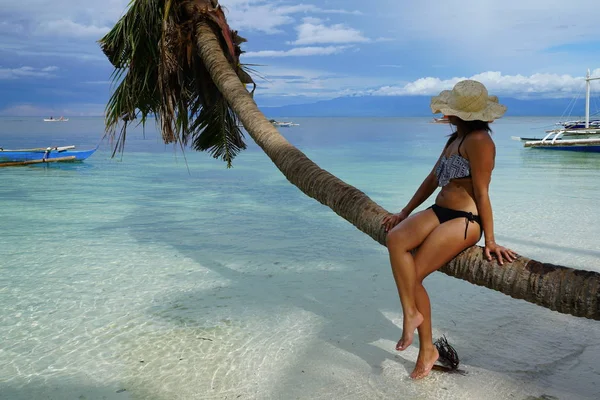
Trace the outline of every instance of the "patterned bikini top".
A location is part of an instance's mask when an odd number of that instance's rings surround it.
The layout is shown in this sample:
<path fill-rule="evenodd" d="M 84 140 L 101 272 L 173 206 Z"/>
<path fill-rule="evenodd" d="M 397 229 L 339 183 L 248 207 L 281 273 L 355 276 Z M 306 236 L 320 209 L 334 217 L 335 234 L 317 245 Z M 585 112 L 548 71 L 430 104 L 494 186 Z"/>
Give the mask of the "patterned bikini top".
<path fill-rule="evenodd" d="M 439 163 L 435 171 L 435 173 L 438 179 L 438 185 L 442 187 L 448 184 L 453 179 L 467 178 L 471 176 L 470 165 L 469 160 L 465 159 L 460 153 L 460 148 L 465 138 L 464 136 L 458 147 L 458 152 L 448 157 L 442 155 Z"/>

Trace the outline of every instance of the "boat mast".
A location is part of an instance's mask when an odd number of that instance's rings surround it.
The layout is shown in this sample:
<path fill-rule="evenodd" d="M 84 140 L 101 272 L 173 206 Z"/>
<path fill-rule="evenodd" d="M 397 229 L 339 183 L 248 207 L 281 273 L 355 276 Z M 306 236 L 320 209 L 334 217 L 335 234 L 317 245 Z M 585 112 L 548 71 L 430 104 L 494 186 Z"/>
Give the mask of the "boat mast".
<path fill-rule="evenodd" d="M 590 70 L 588 68 L 586 76 L 586 111 L 585 128 L 588 129 L 589 127 L 589 117 L 590 95 L 590 91 L 591 83 L 589 83 L 593 80 L 600 80 L 600 77 L 591 78 L 590 74 Z"/>
<path fill-rule="evenodd" d="M 590 71 L 588 68 L 586 76 L 586 111 L 585 128 L 588 129 L 589 127 L 589 116 L 590 96 Z"/>

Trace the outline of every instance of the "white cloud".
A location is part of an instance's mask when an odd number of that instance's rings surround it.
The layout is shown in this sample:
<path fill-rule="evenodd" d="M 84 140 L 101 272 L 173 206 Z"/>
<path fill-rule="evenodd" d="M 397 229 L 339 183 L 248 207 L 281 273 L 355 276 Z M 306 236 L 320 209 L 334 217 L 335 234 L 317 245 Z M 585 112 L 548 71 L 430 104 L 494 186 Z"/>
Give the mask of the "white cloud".
<path fill-rule="evenodd" d="M 49 115 L 51 114 L 51 110 L 45 107 L 40 107 L 35 105 L 29 104 L 22 104 L 13 106 L 0 110 L 0 116 L 38 116 Z"/>
<path fill-rule="evenodd" d="M 2 11 L 8 15 L 18 15 L 23 19 L 33 18 L 38 21 L 47 21 L 63 19 L 76 20 L 88 20 L 94 23 L 99 22 L 114 21 L 123 14 L 131 0 L 89 0 L 84 3 L 80 0 L 27 0 L 25 1 L 2 1 Z M 37 12 L 31 13 L 32 9 Z"/>
<path fill-rule="evenodd" d="M 4 68 L 0 66 L 0 80 L 5 80 L 22 79 L 35 77 L 36 78 L 51 78 L 55 76 L 51 72 L 57 71 L 58 67 L 54 66 L 50 66 L 43 68 L 35 68 L 28 66 L 23 66 L 19 68 Z"/>
<path fill-rule="evenodd" d="M 353 15 L 360 16 L 365 14 L 363 12 L 356 10 L 352 10 L 332 9 L 318 9 L 314 11 L 326 14 L 334 14 Z"/>
<path fill-rule="evenodd" d="M 37 35 L 50 35 L 72 37 L 88 37 L 99 38 L 106 34 L 111 29 L 107 26 L 86 25 L 78 23 L 65 19 L 61 19 L 59 20 L 47 21 L 40 24 L 34 32 Z"/>
<path fill-rule="evenodd" d="M 344 43 L 354 43 L 367 42 L 370 40 L 365 38 L 360 31 L 346 26 L 342 24 L 336 24 L 329 26 L 324 25 L 320 20 L 313 18 L 305 18 L 303 23 L 296 27 L 298 38 L 291 44 L 300 45 L 320 44 L 333 43 L 339 44 Z"/>
<path fill-rule="evenodd" d="M 434 77 L 423 78 L 397 86 L 384 85 L 390 78 L 374 75 L 366 77 L 314 69 L 292 68 L 271 66 L 259 68 L 260 77 L 254 77 L 257 84 L 257 96 L 262 97 L 282 98 L 292 96 L 302 96 L 312 99 L 328 99 L 344 96 L 380 96 L 437 95 L 440 91 L 450 89 L 459 81 L 465 79 L 474 79 L 483 82 L 492 94 L 503 96 L 522 98 L 570 98 L 577 95 L 583 96 L 584 82 L 583 77 L 556 74 L 506 75 L 499 72 L 485 72 L 468 77 L 456 77 L 445 79 Z M 594 81 L 592 91 L 597 94 L 600 90 L 600 81 Z M 592 76 L 600 76 L 600 68 L 592 72 Z"/>
<path fill-rule="evenodd" d="M 254 77 L 257 84 L 257 96 L 284 97 L 303 96 L 309 98 L 327 99 L 357 93 L 363 86 L 376 87 L 383 85 L 387 79 L 378 76 L 364 77 L 316 69 L 294 68 L 270 66 L 259 68 L 260 77 Z"/>
<path fill-rule="evenodd" d="M 531 57 L 533 52 L 564 44 L 597 40 L 598 27 L 597 10 L 598 4 L 597 0 L 583 0 L 550 2 L 545 0 L 505 0 L 501 1 L 487 0 L 474 1 L 470 0 L 428 0 L 412 1 L 380 0 L 381 8 L 387 11 L 380 23 L 398 32 L 409 41 L 413 38 L 438 45 L 441 51 L 445 51 L 467 61 L 481 59 L 493 59 L 510 56 Z"/>
<path fill-rule="evenodd" d="M 82 103 L 84 104 L 70 104 L 58 107 L 41 106 L 28 103 L 17 104 L 0 110 L 0 116 L 17 116 L 21 117 L 30 116 L 43 117 L 52 116 L 59 116 L 59 115 L 72 117 L 75 116 L 103 116 L 105 104 Z"/>
<path fill-rule="evenodd" d="M 383 96 L 424 95 L 437 95 L 440 91 L 450 89 L 459 81 L 465 79 L 473 79 L 483 83 L 491 94 L 506 95 L 517 97 L 534 97 L 554 98 L 569 97 L 577 94 L 581 94 L 584 86 L 584 77 L 574 77 L 570 75 L 546 74 L 533 74 L 529 76 L 517 75 L 504 75 L 500 72 L 488 71 L 468 77 L 456 77 L 448 79 L 443 79 L 432 77 L 421 78 L 400 86 L 384 86 L 378 89 L 370 91 L 369 94 Z M 592 76 L 600 76 L 600 68 L 592 72 Z"/>
<path fill-rule="evenodd" d="M 309 4 L 305 4 L 285 5 L 278 1 L 256 0 L 223 0 L 219 2 L 226 10 L 226 16 L 231 27 L 238 30 L 258 31 L 269 34 L 280 33 L 282 26 L 291 24 L 295 22 L 294 15 L 311 13 L 318 14 L 362 15 L 361 12 L 352 10 L 332 9 L 325 9 Z"/>
<path fill-rule="evenodd" d="M 38 48 L 29 48 L 26 46 L 15 46 L 11 48 L 11 52 L 19 56 L 32 57 L 47 57 L 55 59 L 59 58 L 66 59 L 64 58 L 77 59 L 83 61 L 99 61 L 106 62 L 106 56 L 100 51 L 99 51 L 97 46 L 87 47 L 82 45 L 65 48 L 58 52 L 51 49 L 54 48 L 46 43 Z"/>
<path fill-rule="evenodd" d="M 376 0 L 367 3 L 356 0 L 221 0 L 231 27 L 251 36 L 254 51 L 244 54 L 245 59 L 263 58 L 272 62 L 293 62 L 281 57 L 305 57 L 292 61 L 316 70 L 340 53 L 346 54 L 359 49 L 364 53 L 367 42 L 373 58 L 357 57 L 351 66 L 334 66 L 336 74 L 324 72 L 313 79 L 297 77 L 290 80 L 281 76 L 261 87 L 262 93 L 315 95 L 321 98 L 343 94 L 434 94 L 453 85 L 463 74 L 466 78 L 478 71 L 496 71 L 476 75 L 489 86 L 492 93 L 553 96 L 569 96 L 583 85 L 577 78 L 588 66 L 598 67 L 595 53 L 586 49 L 564 53 L 545 51 L 568 44 L 597 41 L 597 16 L 594 12 L 597 0 L 576 0 L 572 2 L 550 2 L 539 0 L 505 0 L 500 3 L 490 0 L 476 2 L 464 0 Z M 0 79 L 22 79 L 39 74 L 43 79 L 56 74 L 55 70 L 12 68 L 31 64 L 31 57 L 50 57 L 54 60 L 41 65 L 61 65 L 61 75 L 65 75 L 62 62 L 77 58 L 107 63 L 96 42 L 125 11 L 130 0 L 39 0 L 15 1 L 0 0 L 2 17 L 0 23 L 0 52 L 15 58 L 9 67 L 0 68 Z M 99 84 L 108 76 L 91 76 L 83 79 Z M 417 75 L 425 78 L 410 82 Z M 319 56 L 330 56 L 326 61 Z"/>
<path fill-rule="evenodd" d="M 83 27 L 84 32 L 91 32 L 95 29 L 102 29 L 115 23 L 118 18 L 123 15 L 130 1 L 126 0 L 90 0 L 83 2 L 79 0 L 27 0 L 25 1 L 2 1 L 2 12 L 9 17 L 14 23 L 26 21 L 28 26 L 35 27 L 41 25 L 52 27 L 63 27 L 73 29 L 73 24 L 79 26 L 75 28 L 78 34 Z M 35 9 L 35 13 L 30 12 Z"/>
<path fill-rule="evenodd" d="M 101 38 L 126 10 L 129 0 L 36 0 L 16 1 L 0 0 L 0 9 L 4 22 L 0 22 L 0 51 L 18 56 L 50 57 L 67 57 L 87 60 L 92 59 L 106 60 L 95 41 Z"/>
<path fill-rule="evenodd" d="M 265 5 L 244 9 L 231 9 L 228 15 L 228 23 L 235 29 L 242 31 L 250 31 L 254 30 L 269 34 L 273 34 L 282 32 L 280 29 L 281 26 L 293 23 L 294 19 L 288 15 L 274 9 L 270 6 Z"/>
<path fill-rule="evenodd" d="M 305 56 L 326 55 L 339 54 L 350 46 L 328 46 L 326 47 L 300 47 L 287 50 L 264 50 L 244 53 L 243 57 L 294 57 Z"/>
<path fill-rule="evenodd" d="M 398 39 L 387 37 L 379 37 L 375 39 L 374 42 L 392 42 L 397 40 Z"/>
<path fill-rule="evenodd" d="M 24 32 L 24 28 L 21 24 L 17 23 L 13 23 L 6 21 L 0 21 L 0 33 L 13 34 L 21 34 Z"/>

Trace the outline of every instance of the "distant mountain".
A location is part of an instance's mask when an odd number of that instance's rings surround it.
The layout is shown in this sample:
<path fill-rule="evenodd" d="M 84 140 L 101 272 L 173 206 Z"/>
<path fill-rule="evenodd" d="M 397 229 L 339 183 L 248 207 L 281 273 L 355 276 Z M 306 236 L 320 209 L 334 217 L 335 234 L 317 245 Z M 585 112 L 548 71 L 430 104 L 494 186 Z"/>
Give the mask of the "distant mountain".
<path fill-rule="evenodd" d="M 308 104 L 301 104 L 276 107 L 261 107 L 262 111 L 269 117 L 390 117 L 396 116 L 401 117 L 431 116 L 429 104 L 431 96 L 355 96 L 353 97 L 344 97 Z M 508 107 L 507 116 L 560 116 L 564 114 L 567 107 L 571 105 L 572 99 L 546 99 L 524 100 L 503 97 L 500 102 Z M 584 114 L 584 103 L 581 99 L 574 106 L 572 115 L 577 116 Z"/>

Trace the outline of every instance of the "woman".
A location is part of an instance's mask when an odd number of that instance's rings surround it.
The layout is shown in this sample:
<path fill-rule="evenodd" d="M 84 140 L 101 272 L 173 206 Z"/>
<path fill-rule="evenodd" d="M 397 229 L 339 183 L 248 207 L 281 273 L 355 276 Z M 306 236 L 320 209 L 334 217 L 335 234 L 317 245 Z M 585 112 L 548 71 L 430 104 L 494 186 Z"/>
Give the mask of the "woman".
<path fill-rule="evenodd" d="M 451 91 L 445 90 L 431 100 L 432 113 L 443 113 L 457 129 L 450 137 L 437 163 L 407 205 L 399 213 L 385 217 L 383 221 L 387 233 L 387 245 L 394 277 L 398 289 L 403 311 L 403 334 L 395 349 L 402 351 L 411 345 L 415 328 L 419 331 L 419 353 L 414 371 L 409 375 L 416 380 L 428 375 L 439 355 L 432 338 L 430 301 L 422 282 L 424 278 L 444 265 L 465 249 L 474 245 L 485 235 L 484 256 L 490 261 L 493 254 L 500 264 L 513 261 L 517 256 L 514 252 L 495 243 L 492 212 L 488 191 L 495 158 L 495 146 L 490 134 L 488 123 L 502 116 L 506 110 L 505 106 L 498 104 L 497 96 L 489 96 L 484 84 L 471 80 L 465 80 L 456 84 Z M 428 199 L 438 186 L 442 187 L 432 207 L 408 217 L 412 211 Z"/>

